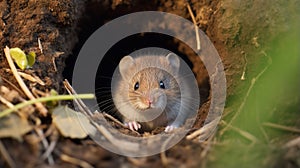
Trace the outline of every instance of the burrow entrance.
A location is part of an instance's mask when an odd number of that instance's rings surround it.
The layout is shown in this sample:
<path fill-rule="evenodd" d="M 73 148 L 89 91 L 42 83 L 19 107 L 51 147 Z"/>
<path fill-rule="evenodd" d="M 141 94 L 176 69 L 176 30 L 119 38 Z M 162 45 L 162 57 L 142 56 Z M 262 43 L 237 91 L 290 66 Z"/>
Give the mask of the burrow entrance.
<path fill-rule="evenodd" d="M 169 50 L 175 53 L 183 59 L 193 71 L 198 83 L 201 101 L 200 104 L 207 102 L 209 98 L 210 87 L 208 74 L 202 62 L 198 60 L 190 60 L 189 58 L 195 57 L 196 55 L 191 48 L 184 43 L 170 36 L 157 33 L 143 33 L 130 36 L 123 39 L 114 45 L 105 55 L 98 67 L 97 75 L 95 81 L 95 92 L 100 109 L 104 109 L 104 111 L 109 112 L 114 106 L 111 95 L 111 91 L 110 89 L 112 76 L 121 58 L 139 49 L 150 47 L 157 47 Z M 79 41 L 74 47 L 72 55 L 69 56 L 66 61 L 66 66 L 63 73 L 64 78 L 65 78 L 72 82 L 72 73 L 74 65 L 81 48 L 91 34 L 104 24 L 113 19 L 119 16 L 141 10 L 143 8 L 128 8 L 118 7 L 123 10 L 114 10 L 118 13 L 112 12 L 96 12 L 102 7 L 100 2 L 91 2 L 87 3 L 85 11 L 79 21 L 77 34 Z M 206 114 L 199 114 L 198 118 L 203 122 L 205 120 Z M 159 10 L 154 6 L 148 5 L 148 10 Z M 118 118 L 120 117 L 113 111 L 112 115 Z M 205 106 L 206 110 L 199 110 L 202 111 L 208 111 L 209 106 Z M 112 101 L 107 103 L 107 99 Z M 203 124 L 196 123 L 198 126 Z M 175 22 L 173 26 L 177 26 Z"/>

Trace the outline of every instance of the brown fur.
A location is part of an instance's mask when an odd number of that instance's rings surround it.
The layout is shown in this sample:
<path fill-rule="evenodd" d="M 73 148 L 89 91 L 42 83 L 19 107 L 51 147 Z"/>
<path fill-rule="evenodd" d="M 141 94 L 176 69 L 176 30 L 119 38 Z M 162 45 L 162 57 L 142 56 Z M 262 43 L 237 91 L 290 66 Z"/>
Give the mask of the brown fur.
<path fill-rule="evenodd" d="M 120 79 L 118 83 L 115 88 L 115 92 L 113 92 L 113 99 L 115 103 L 118 110 L 123 114 L 129 115 L 131 119 L 126 121 L 132 121 L 134 120 L 139 121 L 140 114 L 146 111 L 144 106 L 146 101 L 147 97 L 152 96 L 156 105 L 164 109 L 160 116 L 153 120 L 148 122 L 142 123 L 140 121 L 143 130 L 150 130 L 155 128 L 159 126 L 166 126 L 172 123 L 178 114 L 180 107 L 180 92 L 179 85 L 176 80 L 179 66 L 172 66 L 169 60 L 164 56 L 142 56 L 126 62 L 121 60 L 120 64 L 124 64 L 124 67 L 119 68 L 122 70 Z M 165 89 L 160 88 L 160 81 L 164 81 Z M 134 88 L 136 82 L 139 82 L 139 87 L 136 91 Z M 162 94 L 166 94 L 166 99 L 162 98 Z"/>

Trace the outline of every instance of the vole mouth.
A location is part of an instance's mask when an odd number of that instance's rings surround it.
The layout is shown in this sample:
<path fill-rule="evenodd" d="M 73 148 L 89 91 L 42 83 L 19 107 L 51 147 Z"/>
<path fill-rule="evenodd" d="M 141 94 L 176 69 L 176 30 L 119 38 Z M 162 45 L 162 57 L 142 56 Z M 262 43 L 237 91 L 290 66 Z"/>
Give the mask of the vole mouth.
<path fill-rule="evenodd" d="M 139 113 L 140 117 L 147 120 L 147 121 L 151 121 L 158 117 L 159 116 L 164 112 L 162 109 L 156 108 L 148 108 L 150 109 L 146 109 L 138 112 L 141 112 Z"/>
<path fill-rule="evenodd" d="M 141 112 L 144 112 L 148 110 L 155 109 L 156 109 L 153 105 L 149 105 L 151 106 L 140 107 Z"/>

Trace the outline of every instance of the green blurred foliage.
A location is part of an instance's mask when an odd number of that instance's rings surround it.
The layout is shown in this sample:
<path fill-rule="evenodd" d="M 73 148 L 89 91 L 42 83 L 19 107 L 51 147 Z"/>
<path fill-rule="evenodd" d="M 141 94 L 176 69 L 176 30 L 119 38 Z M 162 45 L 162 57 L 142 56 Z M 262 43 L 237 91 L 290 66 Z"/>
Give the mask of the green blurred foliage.
<path fill-rule="evenodd" d="M 288 141 L 295 136 L 300 136 L 294 133 L 264 126 L 263 124 L 267 122 L 298 128 L 300 129 L 300 57 L 300 36 L 299 21 L 284 26 L 289 26 L 288 31 L 280 35 L 273 41 L 269 50 L 264 52 L 266 53 L 261 56 L 266 58 L 264 65 L 248 65 L 249 69 L 254 68 L 258 68 L 262 70 L 267 67 L 269 67 L 255 83 L 249 95 L 241 112 L 233 123 L 233 126 L 252 135 L 258 139 L 258 142 L 254 142 L 244 137 L 237 131 L 230 129 L 224 134 L 217 137 L 220 141 L 220 145 L 215 146 L 212 152 L 209 156 L 209 167 L 285 167 L 285 162 L 283 158 L 284 152 L 281 147 Z M 228 123 L 232 118 L 227 116 L 224 120 Z M 245 82 L 251 83 L 252 79 L 248 78 Z M 233 109 L 234 114 L 238 109 Z M 255 77 L 258 74 L 250 74 Z M 234 107 L 239 107 L 240 103 Z"/>

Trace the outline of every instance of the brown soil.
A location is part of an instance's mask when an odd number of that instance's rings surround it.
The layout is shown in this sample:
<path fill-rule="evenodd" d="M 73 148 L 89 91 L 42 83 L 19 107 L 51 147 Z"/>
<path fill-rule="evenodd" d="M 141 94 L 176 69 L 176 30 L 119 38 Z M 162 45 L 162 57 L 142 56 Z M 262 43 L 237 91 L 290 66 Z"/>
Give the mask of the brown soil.
<path fill-rule="evenodd" d="M 106 1 L 96 0 L 81 2 L 74 0 L 65 0 L 43 1 L 25 0 L 21 1 L 1 0 L 0 5 L 0 49 L 2 50 L 5 46 L 21 48 L 27 52 L 34 50 L 37 54 L 37 61 L 33 67 L 33 71 L 25 71 L 36 75 L 46 82 L 46 86 L 36 86 L 40 90 L 46 92 L 53 88 L 63 94 L 66 93 L 62 84 L 64 77 L 70 77 L 74 58 L 89 35 L 99 27 L 109 21 L 125 14 L 140 11 L 148 10 L 170 12 L 191 20 L 191 16 L 188 11 L 184 0 L 173 1 L 169 0 L 158 1 L 116 0 Z M 245 62 L 244 55 L 250 52 L 257 53 L 262 51 L 263 42 L 273 38 L 276 31 L 283 31 L 272 25 L 281 24 L 284 19 L 269 23 L 260 21 L 267 19 L 262 16 L 256 17 L 248 10 L 249 5 L 257 13 L 261 12 L 259 7 L 268 5 L 268 3 L 247 1 L 242 4 L 234 4 L 238 1 L 229 1 L 224 2 L 205 0 L 190 0 L 190 4 L 201 29 L 207 34 L 217 49 L 225 67 L 227 82 L 227 93 L 229 100 L 237 98 L 247 84 L 240 80 Z M 123 157 L 107 151 L 96 144 L 89 138 L 82 140 L 65 138 L 60 135 L 53 154 L 55 163 L 54 167 L 78 167 L 74 164 L 66 162 L 60 158 L 62 153 L 87 162 L 96 167 L 161 167 L 163 164 L 159 155 L 139 159 Z M 19 142 L 10 138 L 0 139 L 18 167 L 50 167 L 46 160 L 42 160 L 41 156 L 45 150 L 41 144 L 32 143 L 32 132 L 24 135 L 24 141 Z M 183 140 L 178 144 L 166 152 L 169 162 L 168 166 L 173 167 L 180 165 L 187 167 L 198 167 L 204 163 L 205 157 L 198 157 L 203 149 L 200 143 L 187 140 Z M 206 95 L 194 128 L 200 128 L 207 113 L 210 101 L 208 77 L 205 69 L 200 60 L 193 60 L 192 54 L 181 44 L 176 42 L 179 51 L 187 54 L 194 66 L 193 71 L 197 74 L 203 74 L 197 76 L 198 83 L 203 88 L 202 92 Z M 11 74 L 6 72 L 8 66 L 3 52 L 0 51 L 0 75 L 3 80 L 2 84 L 13 89 L 7 80 L 18 87 L 17 83 Z M 249 65 L 260 65 L 264 61 L 259 54 L 255 57 L 247 59 Z M 41 117 L 45 131 L 49 128 L 51 121 L 51 116 Z M 0 157 L 0 167 L 6 167 L 7 165 L 3 157 Z M 38 47 L 38 39 L 39 37 L 43 47 L 43 54 Z M 244 21 L 247 16 L 256 18 L 250 22 Z M 270 36 L 260 33 L 269 29 Z M 234 108 L 235 104 L 228 104 L 229 108 Z M 255 37 L 259 38 L 255 42 Z M 260 70 L 250 70 L 255 72 Z M 274 14 L 270 11 L 269 15 Z M 51 140 L 52 135 L 48 138 Z"/>

